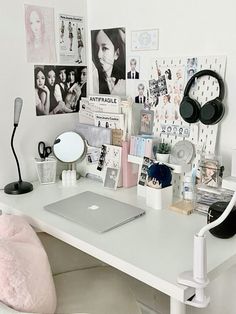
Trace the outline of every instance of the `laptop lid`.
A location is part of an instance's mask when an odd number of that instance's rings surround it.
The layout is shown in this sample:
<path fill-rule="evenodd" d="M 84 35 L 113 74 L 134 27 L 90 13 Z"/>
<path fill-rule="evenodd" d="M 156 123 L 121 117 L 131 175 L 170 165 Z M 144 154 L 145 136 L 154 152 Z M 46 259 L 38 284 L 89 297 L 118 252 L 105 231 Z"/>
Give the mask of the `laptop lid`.
<path fill-rule="evenodd" d="M 76 195 L 47 205 L 43 208 L 53 213 L 61 216 L 67 219 L 77 223 L 99 233 L 105 232 L 119 226 L 145 214 L 145 211 L 142 209 L 92 192 L 88 191 Z"/>

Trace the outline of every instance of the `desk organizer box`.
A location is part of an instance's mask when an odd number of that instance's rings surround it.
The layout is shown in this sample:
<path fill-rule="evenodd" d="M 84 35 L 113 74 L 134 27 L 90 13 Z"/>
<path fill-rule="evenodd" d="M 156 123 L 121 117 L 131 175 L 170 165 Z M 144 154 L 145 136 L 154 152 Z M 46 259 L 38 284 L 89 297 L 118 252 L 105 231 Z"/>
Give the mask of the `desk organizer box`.
<path fill-rule="evenodd" d="M 159 210 L 164 209 L 168 209 L 172 203 L 173 195 L 173 186 L 169 186 L 161 189 L 157 189 L 147 186 L 146 187 L 146 205 L 154 209 Z"/>
<path fill-rule="evenodd" d="M 36 169 L 37 171 L 39 182 L 42 184 L 46 184 L 55 183 L 56 179 L 56 175 L 57 161 L 54 157 L 49 157 L 44 160 L 39 158 L 35 158 Z"/>

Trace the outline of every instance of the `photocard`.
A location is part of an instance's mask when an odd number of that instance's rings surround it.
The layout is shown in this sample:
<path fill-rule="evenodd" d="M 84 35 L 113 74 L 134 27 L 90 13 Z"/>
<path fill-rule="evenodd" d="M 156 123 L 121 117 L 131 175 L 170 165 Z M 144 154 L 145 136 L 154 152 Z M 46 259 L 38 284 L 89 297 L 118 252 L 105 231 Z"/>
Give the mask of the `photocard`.
<path fill-rule="evenodd" d="M 139 56 L 131 56 L 127 58 L 127 79 L 139 79 L 140 77 L 140 61 Z"/>
<path fill-rule="evenodd" d="M 220 164 L 218 160 L 209 159 L 205 159 L 202 163 L 200 167 L 201 169 L 200 173 L 201 177 L 201 183 L 211 187 L 218 187 L 219 185 L 220 179 L 219 175 L 220 171 Z"/>
<path fill-rule="evenodd" d="M 140 113 L 140 134 L 147 134 L 151 135 L 153 132 L 153 128 L 154 112 L 151 110 L 141 110 Z"/>
<path fill-rule="evenodd" d="M 99 148 L 89 147 L 88 150 L 86 157 L 87 163 L 90 164 L 98 163 L 100 155 L 100 150 Z"/>
<path fill-rule="evenodd" d="M 104 187 L 108 188 L 113 189 L 115 190 L 117 187 L 119 176 L 119 169 L 107 167 L 106 172 L 104 183 Z"/>

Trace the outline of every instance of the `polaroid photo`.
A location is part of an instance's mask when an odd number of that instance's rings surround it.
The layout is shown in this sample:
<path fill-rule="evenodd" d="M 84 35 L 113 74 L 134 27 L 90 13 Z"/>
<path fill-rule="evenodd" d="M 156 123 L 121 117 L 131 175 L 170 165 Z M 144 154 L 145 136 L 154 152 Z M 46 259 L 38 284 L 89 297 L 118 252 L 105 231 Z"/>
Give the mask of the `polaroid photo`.
<path fill-rule="evenodd" d="M 107 169 L 106 167 L 106 171 L 104 183 L 104 187 L 111 189 L 112 189 L 116 190 L 119 178 L 119 169 L 113 168 L 108 167 Z"/>
<path fill-rule="evenodd" d="M 133 88 L 132 95 L 133 98 L 135 103 L 139 104 L 143 104 L 144 105 L 147 101 L 147 93 L 148 89 L 145 81 L 137 80 L 136 80 L 132 87 Z"/>
<path fill-rule="evenodd" d="M 150 110 L 141 110 L 140 113 L 140 134 L 145 134 L 149 135 L 153 134 L 153 127 L 154 115 L 154 111 Z"/>

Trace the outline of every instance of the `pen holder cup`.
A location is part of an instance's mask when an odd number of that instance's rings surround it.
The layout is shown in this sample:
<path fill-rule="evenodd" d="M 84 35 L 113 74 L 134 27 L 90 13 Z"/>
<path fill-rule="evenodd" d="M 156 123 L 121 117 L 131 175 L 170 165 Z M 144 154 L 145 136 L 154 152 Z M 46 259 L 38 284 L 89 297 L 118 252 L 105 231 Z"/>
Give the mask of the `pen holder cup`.
<path fill-rule="evenodd" d="M 49 157 L 45 159 L 35 158 L 36 168 L 38 176 L 39 182 L 42 184 L 48 184 L 55 183 L 56 179 L 56 175 L 57 161 L 56 159 L 52 157 Z"/>
<path fill-rule="evenodd" d="M 146 186 L 146 205 L 154 209 L 159 210 L 164 209 L 168 209 L 172 203 L 173 193 L 173 186 L 169 186 L 164 188 L 158 189 L 153 188 L 148 186 Z"/>

